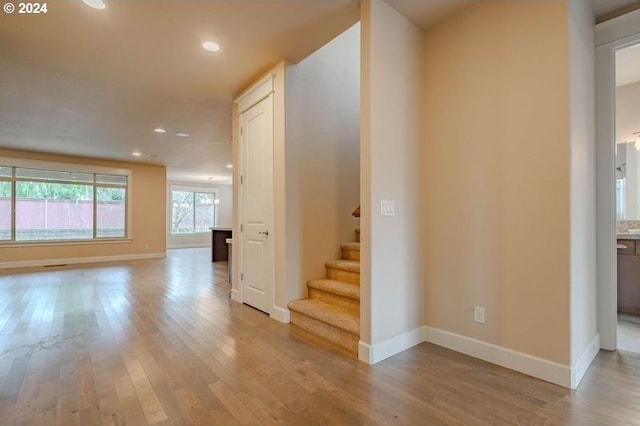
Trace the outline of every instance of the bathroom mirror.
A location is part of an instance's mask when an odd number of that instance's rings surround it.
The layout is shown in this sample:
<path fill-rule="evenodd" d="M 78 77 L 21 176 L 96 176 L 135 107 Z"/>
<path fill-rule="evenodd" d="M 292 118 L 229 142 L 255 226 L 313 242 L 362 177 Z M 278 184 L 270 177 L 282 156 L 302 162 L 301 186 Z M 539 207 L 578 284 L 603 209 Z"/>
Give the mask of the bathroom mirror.
<path fill-rule="evenodd" d="M 616 177 L 616 216 L 618 221 L 640 221 L 640 113 L 640 82 L 635 82 L 619 85 L 616 89 Z M 634 47 L 634 50 L 640 53 L 640 49 Z"/>

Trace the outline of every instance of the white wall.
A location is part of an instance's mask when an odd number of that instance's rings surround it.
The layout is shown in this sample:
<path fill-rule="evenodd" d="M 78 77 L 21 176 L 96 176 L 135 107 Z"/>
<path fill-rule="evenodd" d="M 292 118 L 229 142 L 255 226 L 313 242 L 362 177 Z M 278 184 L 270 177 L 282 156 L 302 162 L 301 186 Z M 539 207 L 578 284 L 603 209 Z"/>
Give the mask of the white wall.
<path fill-rule="evenodd" d="M 220 203 L 216 206 L 216 226 L 232 228 L 233 210 L 232 186 L 228 185 L 204 185 L 196 183 L 172 181 L 167 181 L 167 248 L 207 247 L 211 245 L 211 232 L 206 232 L 197 234 L 185 235 L 172 235 L 170 231 L 171 223 L 171 186 L 174 185 L 196 189 L 201 188 L 208 190 L 215 190 Z"/>
<path fill-rule="evenodd" d="M 220 201 L 217 207 L 217 211 L 216 226 L 222 228 L 232 228 L 233 222 L 233 202 L 232 195 L 233 189 L 231 185 L 219 185 L 216 187 L 218 190 L 218 197 Z"/>
<path fill-rule="evenodd" d="M 368 362 L 375 362 L 413 344 L 412 338 L 421 324 L 423 278 L 419 259 L 421 211 L 420 189 L 421 185 L 422 105 L 422 78 L 423 32 L 383 1 L 371 0 L 362 3 L 362 97 L 361 180 L 362 184 L 361 263 L 361 333 L 360 358 Z M 395 216 L 380 216 L 380 200 L 395 200 Z"/>
<path fill-rule="evenodd" d="M 288 65 L 286 76 L 286 192 L 287 300 L 302 298 L 306 293 L 307 280 L 325 277 L 324 261 L 340 257 L 340 243 L 355 240 L 355 229 L 359 222 L 350 214 L 360 201 L 359 197 L 360 95 L 360 25 L 356 24 L 299 63 Z"/>
<path fill-rule="evenodd" d="M 597 334 L 596 285 L 596 203 L 595 90 L 595 40 L 593 12 L 589 3 L 582 0 L 569 0 L 569 11 L 570 133 L 571 155 L 571 169 L 570 182 L 571 194 L 570 217 L 570 245 L 571 257 L 570 274 L 571 316 L 570 321 L 571 343 L 571 366 L 575 373 L 571 386 L 577 386 L 584 373 L 599 349 L 600 345 Z"/>
<path fill-rule="evenodd" d="M 640 81 L 622 86 L 616 88 L 615 93 L 616 115 L 615 119 L 616 123 L 616 143 L 635 142 L 637 135 L 633 134 L 639 131 L 638 112 L 640 109 Z M 616 59 L 616 67 L 619 60 L 620 59 Z"/>
<path fill-rule="evenodd" d="M 638 111 L 640 111 L 640 83 L 634 83 L 616 88 L 615 93 L 616 148 L 618 152 L 623 151 L 623 158 L 619 159 L 616 155 L 616 167 L 626 163 L 623 169 L 626 173 L 622 174 L 616 171 L 616 177 L 626 177 L 625 184 L 626 188 L 625 201 L 625 220 L 635 220 L 640 219 L 640 171 L 639 162 L 640 152 L 636 149 L 635 142 L 635 136 L 633 132 L 638 131 Z"/>

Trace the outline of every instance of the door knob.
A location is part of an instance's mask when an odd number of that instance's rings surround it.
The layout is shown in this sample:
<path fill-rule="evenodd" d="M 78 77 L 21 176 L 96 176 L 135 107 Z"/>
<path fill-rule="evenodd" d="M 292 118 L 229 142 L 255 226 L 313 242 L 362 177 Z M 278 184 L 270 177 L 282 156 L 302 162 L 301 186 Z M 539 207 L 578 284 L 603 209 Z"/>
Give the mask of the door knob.
<path fill-rule="evenodd" d="M 267 230 L 263 231 L 260 231 L 257 233 L 265 236 L 268 236 L 269 235 L 269 231 Z"/>

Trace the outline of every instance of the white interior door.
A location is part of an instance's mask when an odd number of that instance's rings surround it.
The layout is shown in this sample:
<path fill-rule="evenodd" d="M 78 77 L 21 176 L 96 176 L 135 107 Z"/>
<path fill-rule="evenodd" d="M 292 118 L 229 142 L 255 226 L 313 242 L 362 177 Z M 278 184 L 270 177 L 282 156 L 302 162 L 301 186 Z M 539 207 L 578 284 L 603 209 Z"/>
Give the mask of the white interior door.
<path fill-rule="evenodd" d="M 241 163 L 242 240 L 241 253 L 241 281 L 243 302 L 271 315 L 273 304 L 274 273 L 273 219 L 273 94 L 269 96 L 241 114 L 240 119 Z"/>

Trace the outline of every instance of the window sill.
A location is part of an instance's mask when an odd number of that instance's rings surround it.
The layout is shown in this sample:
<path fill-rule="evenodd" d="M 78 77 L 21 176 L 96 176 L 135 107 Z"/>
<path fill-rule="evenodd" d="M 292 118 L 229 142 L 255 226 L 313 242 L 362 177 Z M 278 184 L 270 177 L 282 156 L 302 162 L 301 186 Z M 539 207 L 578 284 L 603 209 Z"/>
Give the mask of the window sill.
<path fill-rule="evenodd" d="M 54 241 L 36 241 L 30 242 L 26 241 L 14 242 L 0 242 L 0 248 L 11 248 L 28 247 L 51 246 L 63 246 L 86 245 L 107 244 L 132 243 L 134 239 L 128 238 L 122 238 L 118 239 L 85 240 Z"/>

